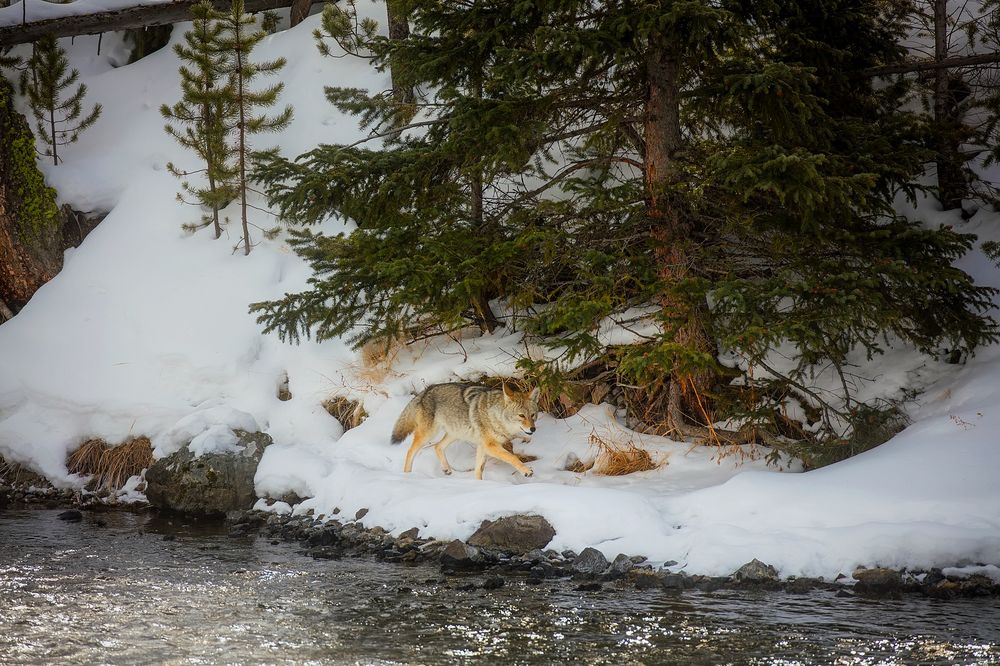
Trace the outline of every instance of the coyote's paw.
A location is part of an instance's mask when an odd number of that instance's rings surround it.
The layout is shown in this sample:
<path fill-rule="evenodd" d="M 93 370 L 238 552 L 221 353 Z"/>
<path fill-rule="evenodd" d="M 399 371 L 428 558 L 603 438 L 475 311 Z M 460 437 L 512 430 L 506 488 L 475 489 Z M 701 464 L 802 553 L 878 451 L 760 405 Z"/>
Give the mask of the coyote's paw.
<path fill-rule="evenodd" d="M 450 475 L 452 474 L 452 470 L 450 469 L 446 469 L 448 470 L 443 470 L 443 473 L 446 475 Z"/>
<path fill-rule="evenodd" d="M 532 477 L 533 475 L 533 470 L 529 468 L 528 467 L 527 471 L 523 472 L 524 477 Z"/>

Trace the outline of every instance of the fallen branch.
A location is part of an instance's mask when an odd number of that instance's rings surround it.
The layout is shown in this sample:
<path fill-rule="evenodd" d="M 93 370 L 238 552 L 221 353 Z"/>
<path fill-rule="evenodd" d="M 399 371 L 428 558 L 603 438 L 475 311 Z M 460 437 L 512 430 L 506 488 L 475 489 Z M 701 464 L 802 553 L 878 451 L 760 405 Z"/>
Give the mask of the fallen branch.
<path fill-rule="evenodd" d="M 151 5 L 126 7 L 120 9 L 89 14 L 74 15 L 0 26 L 0 47 L 33 42 L 43 36 L 67 37 L 170 24 L 191 20 L 190 10 L 199 0 L 175 0 L 171 2 Z M 290 7 L 295 0 L 245 0 L 245 12 L 252 13 Z M 223 11 L 231 6 L 230 0 L 211 0 L 216 9 Z"/>

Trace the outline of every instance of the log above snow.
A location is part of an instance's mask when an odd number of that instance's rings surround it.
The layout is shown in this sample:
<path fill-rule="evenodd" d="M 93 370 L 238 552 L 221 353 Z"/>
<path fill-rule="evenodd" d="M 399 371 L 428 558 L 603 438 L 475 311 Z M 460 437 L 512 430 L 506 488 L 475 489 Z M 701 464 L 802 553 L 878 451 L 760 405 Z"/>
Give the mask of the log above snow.
<path fill-rule="evenodd" d="M 176 23 L 191 20 L 190 8 L 200 0 L 80 0 L 65 4 L 50 3 L 43 0 L 21 0 L 28 3 L 27 21 L 22 23 L 22 3 L 0 9 L 0 47 L 32 42 L 45 35 L 65 37 Z M 289 7 L 294 0 L 245 0 L 245 11 L 252 13 Z M 213 0 L 213 5 L 221 11 L 230 6 L 230 0 Z"/>

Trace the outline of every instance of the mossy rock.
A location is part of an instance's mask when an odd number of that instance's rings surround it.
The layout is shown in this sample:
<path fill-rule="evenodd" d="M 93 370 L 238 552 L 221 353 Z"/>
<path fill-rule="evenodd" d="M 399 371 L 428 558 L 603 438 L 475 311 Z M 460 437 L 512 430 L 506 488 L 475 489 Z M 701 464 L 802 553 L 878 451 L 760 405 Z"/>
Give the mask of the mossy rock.
<path fill-rule="evenodd" d="M 264 451 L 272 442 L 271 437 L 263 433 L 248 433 L 239 431 L 237 435 L 242 448 L 239 452 L 211 453 L 196 457 L 186 446 L 177 452 L 157 461 L 147 470 L 145 478 L 147 483 L 146 496 L 151 505 L 161 509 L 183 513 L 210 516 L 221 516 L 230 512 L 249 509 L 257 499 L 254 487 L 254 477 Z"/>

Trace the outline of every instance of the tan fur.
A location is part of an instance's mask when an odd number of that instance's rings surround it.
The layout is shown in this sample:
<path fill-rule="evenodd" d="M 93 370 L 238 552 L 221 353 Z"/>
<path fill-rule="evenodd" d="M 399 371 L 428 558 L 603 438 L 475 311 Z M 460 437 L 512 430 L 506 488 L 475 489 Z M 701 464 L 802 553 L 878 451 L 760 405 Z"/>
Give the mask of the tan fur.
<path fill-rule="evenodd" d="M 525 438 L 534 432 L 537 413 L 537 390 L 527 393 L 517 391 L 504 384 L 501 390 L 466 384 L 440 384 L 430 386 L 412 400 L 404 409 L 393 428 L 392 443 L 399 443 L 412 432 L 413 439 L 405 458 L 404 472 L 410 472 L 417 452 L 429 443 L 436 433 L 444 430 L 444 437 L 433 445 L 442 469 L 447 475 L 452 472 L 445 453 L 446 448 L 455 441 L 468 441 L 477 444 L 475 474 L 481 480 L 486 458 L 491 457 L 509 464 L 527 477 L 533 473 L 517 455 L 503 447 L 515 437 Z"/>

